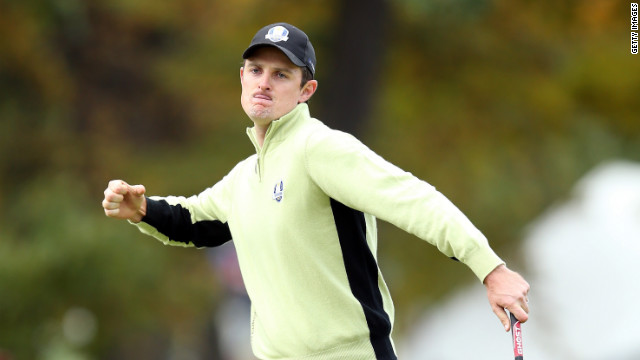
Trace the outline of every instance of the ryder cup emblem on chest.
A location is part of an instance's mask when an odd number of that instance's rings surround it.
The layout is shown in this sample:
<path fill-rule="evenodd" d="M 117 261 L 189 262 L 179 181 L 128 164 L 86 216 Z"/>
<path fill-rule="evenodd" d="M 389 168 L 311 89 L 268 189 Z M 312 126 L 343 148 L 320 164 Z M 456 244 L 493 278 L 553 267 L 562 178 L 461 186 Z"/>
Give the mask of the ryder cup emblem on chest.
<path fill-rule="evenodd" d="M 283 182 L 281 179 L 279 182 L 275 184 L 273 192 L 272 199 L 278 201 L 276 202 L 281 202 L 281 201 L 283 197 L 283 186 L 284 188 Z"/>
<path fill-rule="evenodd" d="M 270 28 L 268 32 L 265 36 L 265 38 L 272 41 L 273 42 L 287 41 L 289 32 L 285 27 L 281 26 L 276 26 L 271 28 Z"/>

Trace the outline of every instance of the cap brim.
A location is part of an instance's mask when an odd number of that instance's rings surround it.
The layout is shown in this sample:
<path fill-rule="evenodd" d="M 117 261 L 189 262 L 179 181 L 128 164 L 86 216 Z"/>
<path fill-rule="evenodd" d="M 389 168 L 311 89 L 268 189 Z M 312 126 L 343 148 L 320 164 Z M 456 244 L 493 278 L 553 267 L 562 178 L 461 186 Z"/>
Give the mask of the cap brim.
<path fill-rule="evenodd" d="M 283 52 L 290 60 L 293 64 L 303 67 L 307 65 L 302 60 L 297 58 L 292 52 L 285 48 L 273 43 L 259 43 L 250 46 L 244 51 L 243 55 L 243 59 L 249 58 L 254 51 L 259 48 L 269 46 L 277 48 Z"/>

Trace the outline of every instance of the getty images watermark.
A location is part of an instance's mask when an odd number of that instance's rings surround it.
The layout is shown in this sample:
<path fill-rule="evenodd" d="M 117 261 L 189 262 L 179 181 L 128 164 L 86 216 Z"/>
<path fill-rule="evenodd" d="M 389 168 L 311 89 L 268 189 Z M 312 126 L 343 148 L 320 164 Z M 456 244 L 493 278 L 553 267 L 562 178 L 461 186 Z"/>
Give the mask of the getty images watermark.
<path fill-rule="evenodd" d="M 631 54 L 637 55 L 638 53 L 638 3 L 631 3 L 631 15 L 630 20 L 631 28 Z"/>

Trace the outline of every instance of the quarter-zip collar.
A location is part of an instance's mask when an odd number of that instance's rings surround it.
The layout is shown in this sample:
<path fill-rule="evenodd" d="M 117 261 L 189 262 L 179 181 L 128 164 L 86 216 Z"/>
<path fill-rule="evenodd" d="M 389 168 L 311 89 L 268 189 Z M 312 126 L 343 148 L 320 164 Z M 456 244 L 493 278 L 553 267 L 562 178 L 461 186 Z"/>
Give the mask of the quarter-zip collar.
<path fill-rule="evenodd" d="M 283 140 L 286 136 L 290 128 L 294 127 L 295 123 L 294 119 L 299 117 L 306 118 L 310 117 L 308 106 L 305 102 L 297 105 L 294 109 L 280 118 L 271 122 L 268 127 L 262 147 L 259 145 L 255 131 L 255 127 L 246 128 L 247 133 L 256 150 L 256 153 L 259 154 L 267 148 L 270 142 L 278 142 Z"/>
<path fill-rule="evenodd" d="M 294 109 L 280 118 L 271 122 L 266 132 L 263 144 L 262 146 L 259 145 L 254 127 L 247 128 L 246 132 L 256 150 L 257 158 L 256 170 L 261 180 L 264 172 L 264 161 L 265 155 L 269 150 L 269 148 L 275 146 L 280 142 L 287 138 L 291 131 L 301 120 L 310 118 L 308 106 L 305 102 L 297 105 Z"/>

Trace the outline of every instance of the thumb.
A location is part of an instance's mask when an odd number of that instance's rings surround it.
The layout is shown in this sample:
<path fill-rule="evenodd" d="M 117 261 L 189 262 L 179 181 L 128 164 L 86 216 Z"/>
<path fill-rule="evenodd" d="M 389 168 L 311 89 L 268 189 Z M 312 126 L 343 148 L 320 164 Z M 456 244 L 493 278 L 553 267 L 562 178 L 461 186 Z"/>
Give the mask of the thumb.
<path fill-rule="evenodd" d="M 145 194 L 146 190 L 144 186 L 142 185 L 132 185 L 134 186 L 130 186 L 129 191 L 132 195 L 139 196 L 141 196 Z"/>

